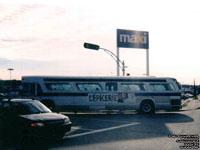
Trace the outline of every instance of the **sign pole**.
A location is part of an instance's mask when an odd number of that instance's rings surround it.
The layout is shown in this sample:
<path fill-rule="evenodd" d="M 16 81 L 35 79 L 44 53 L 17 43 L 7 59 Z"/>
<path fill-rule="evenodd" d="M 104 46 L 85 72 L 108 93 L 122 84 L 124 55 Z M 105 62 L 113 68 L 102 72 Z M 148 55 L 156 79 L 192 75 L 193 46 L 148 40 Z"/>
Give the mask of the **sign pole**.
<path fill-rule="evenodd" d="M 146 49 L 146 75 L 149 76 L 149 49 Z"/>
<path fill-rule="evenodd" d="M 149 76 L 149 32 L 145 31 L 139 31 L 129 30 L 117 29 L 117 55 L 119 58 L 119 49 L 120 47 L 127 48 L 137 48 L 146 49 L 146 75 Z M 117 63 L 117 76 L 121 75 L 120 74 L 119 69 L 119 63 Z"/>
<path fill-rule="evenodd" d="M 116 63 L 117 61 L 117 76 L 121 76 L 120 75 L 119 63 L 119 59 L 117 59 Z M 117 47 L 117 58 L 119 58 L 119 47 Z"/>

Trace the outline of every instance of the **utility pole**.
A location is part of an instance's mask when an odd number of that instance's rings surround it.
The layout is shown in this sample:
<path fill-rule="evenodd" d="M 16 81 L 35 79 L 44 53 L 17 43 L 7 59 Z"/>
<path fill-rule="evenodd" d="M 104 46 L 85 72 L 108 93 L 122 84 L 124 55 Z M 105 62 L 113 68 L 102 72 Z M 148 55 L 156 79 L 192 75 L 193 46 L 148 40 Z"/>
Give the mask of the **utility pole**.
<path fill-rule="evenodd" d="M 9 93 L 9 97 L 11 95 L 12 85 L 12 80 L 11 82 L 12 78 L 12 73 L 11 72 L 15 69 L 11 68 L 8 68 L 8 69 L 10 72 L 10 85 L 9 90 L 10 88 Z"/>

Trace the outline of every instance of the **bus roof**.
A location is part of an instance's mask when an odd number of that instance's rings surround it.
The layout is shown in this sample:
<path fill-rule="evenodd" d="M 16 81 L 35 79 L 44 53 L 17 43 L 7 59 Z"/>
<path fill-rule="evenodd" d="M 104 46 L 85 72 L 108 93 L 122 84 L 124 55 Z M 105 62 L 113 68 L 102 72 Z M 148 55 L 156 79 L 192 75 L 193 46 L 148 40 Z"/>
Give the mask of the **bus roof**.
<path fill-rule="evenodd" d="M 166 77 L 129 77 L 131 76 L 127 77 L 128 76 L 124 77 L 110 76 L 22 76 L 22 80 L 40 79 L 43 79 L 45 81 L 58 81 L 62 80 L 65 81 L 63 80 L 70 81 L 83 81 L 81 80 L 88 81 L 102 81 L 100 80 L 107 81 L 112 81 L 110 80 L 117 81 L 121 81 L 128 80 L 126 81 L 135 80 L 141 80 L 142 83 L 142 80 L 147 81 L 151 80 L 155 82 L 155 80 L 157 80 L 161 82 L 162 82 L 162 80 L 166 82 L 167 79 L 174 80 L 175 80 L 174 78 Z"/>

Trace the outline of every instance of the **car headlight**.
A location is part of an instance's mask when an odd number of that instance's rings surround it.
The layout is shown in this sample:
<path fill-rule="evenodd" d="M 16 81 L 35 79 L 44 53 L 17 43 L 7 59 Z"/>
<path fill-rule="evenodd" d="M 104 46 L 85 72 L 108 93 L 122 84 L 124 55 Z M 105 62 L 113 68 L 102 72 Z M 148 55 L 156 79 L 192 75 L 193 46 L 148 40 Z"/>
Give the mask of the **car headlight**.
<path fill-rule="evenodd" d="M 31 127 L 42 127 L 46 125 L 43 123 L 31 123 Z"/>

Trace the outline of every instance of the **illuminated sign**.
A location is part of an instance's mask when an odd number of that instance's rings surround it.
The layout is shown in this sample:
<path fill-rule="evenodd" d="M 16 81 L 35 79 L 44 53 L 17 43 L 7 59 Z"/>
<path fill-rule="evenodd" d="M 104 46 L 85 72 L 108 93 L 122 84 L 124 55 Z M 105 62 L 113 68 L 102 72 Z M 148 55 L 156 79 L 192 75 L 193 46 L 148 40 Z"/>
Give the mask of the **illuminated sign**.
<path fill-rule="evenodd" d="M 147 32 L 141 31 L 125 30 L 117 29 L 117 47 L 130 48 L 136 48 L 149 49 L 149 33 Z"/>

